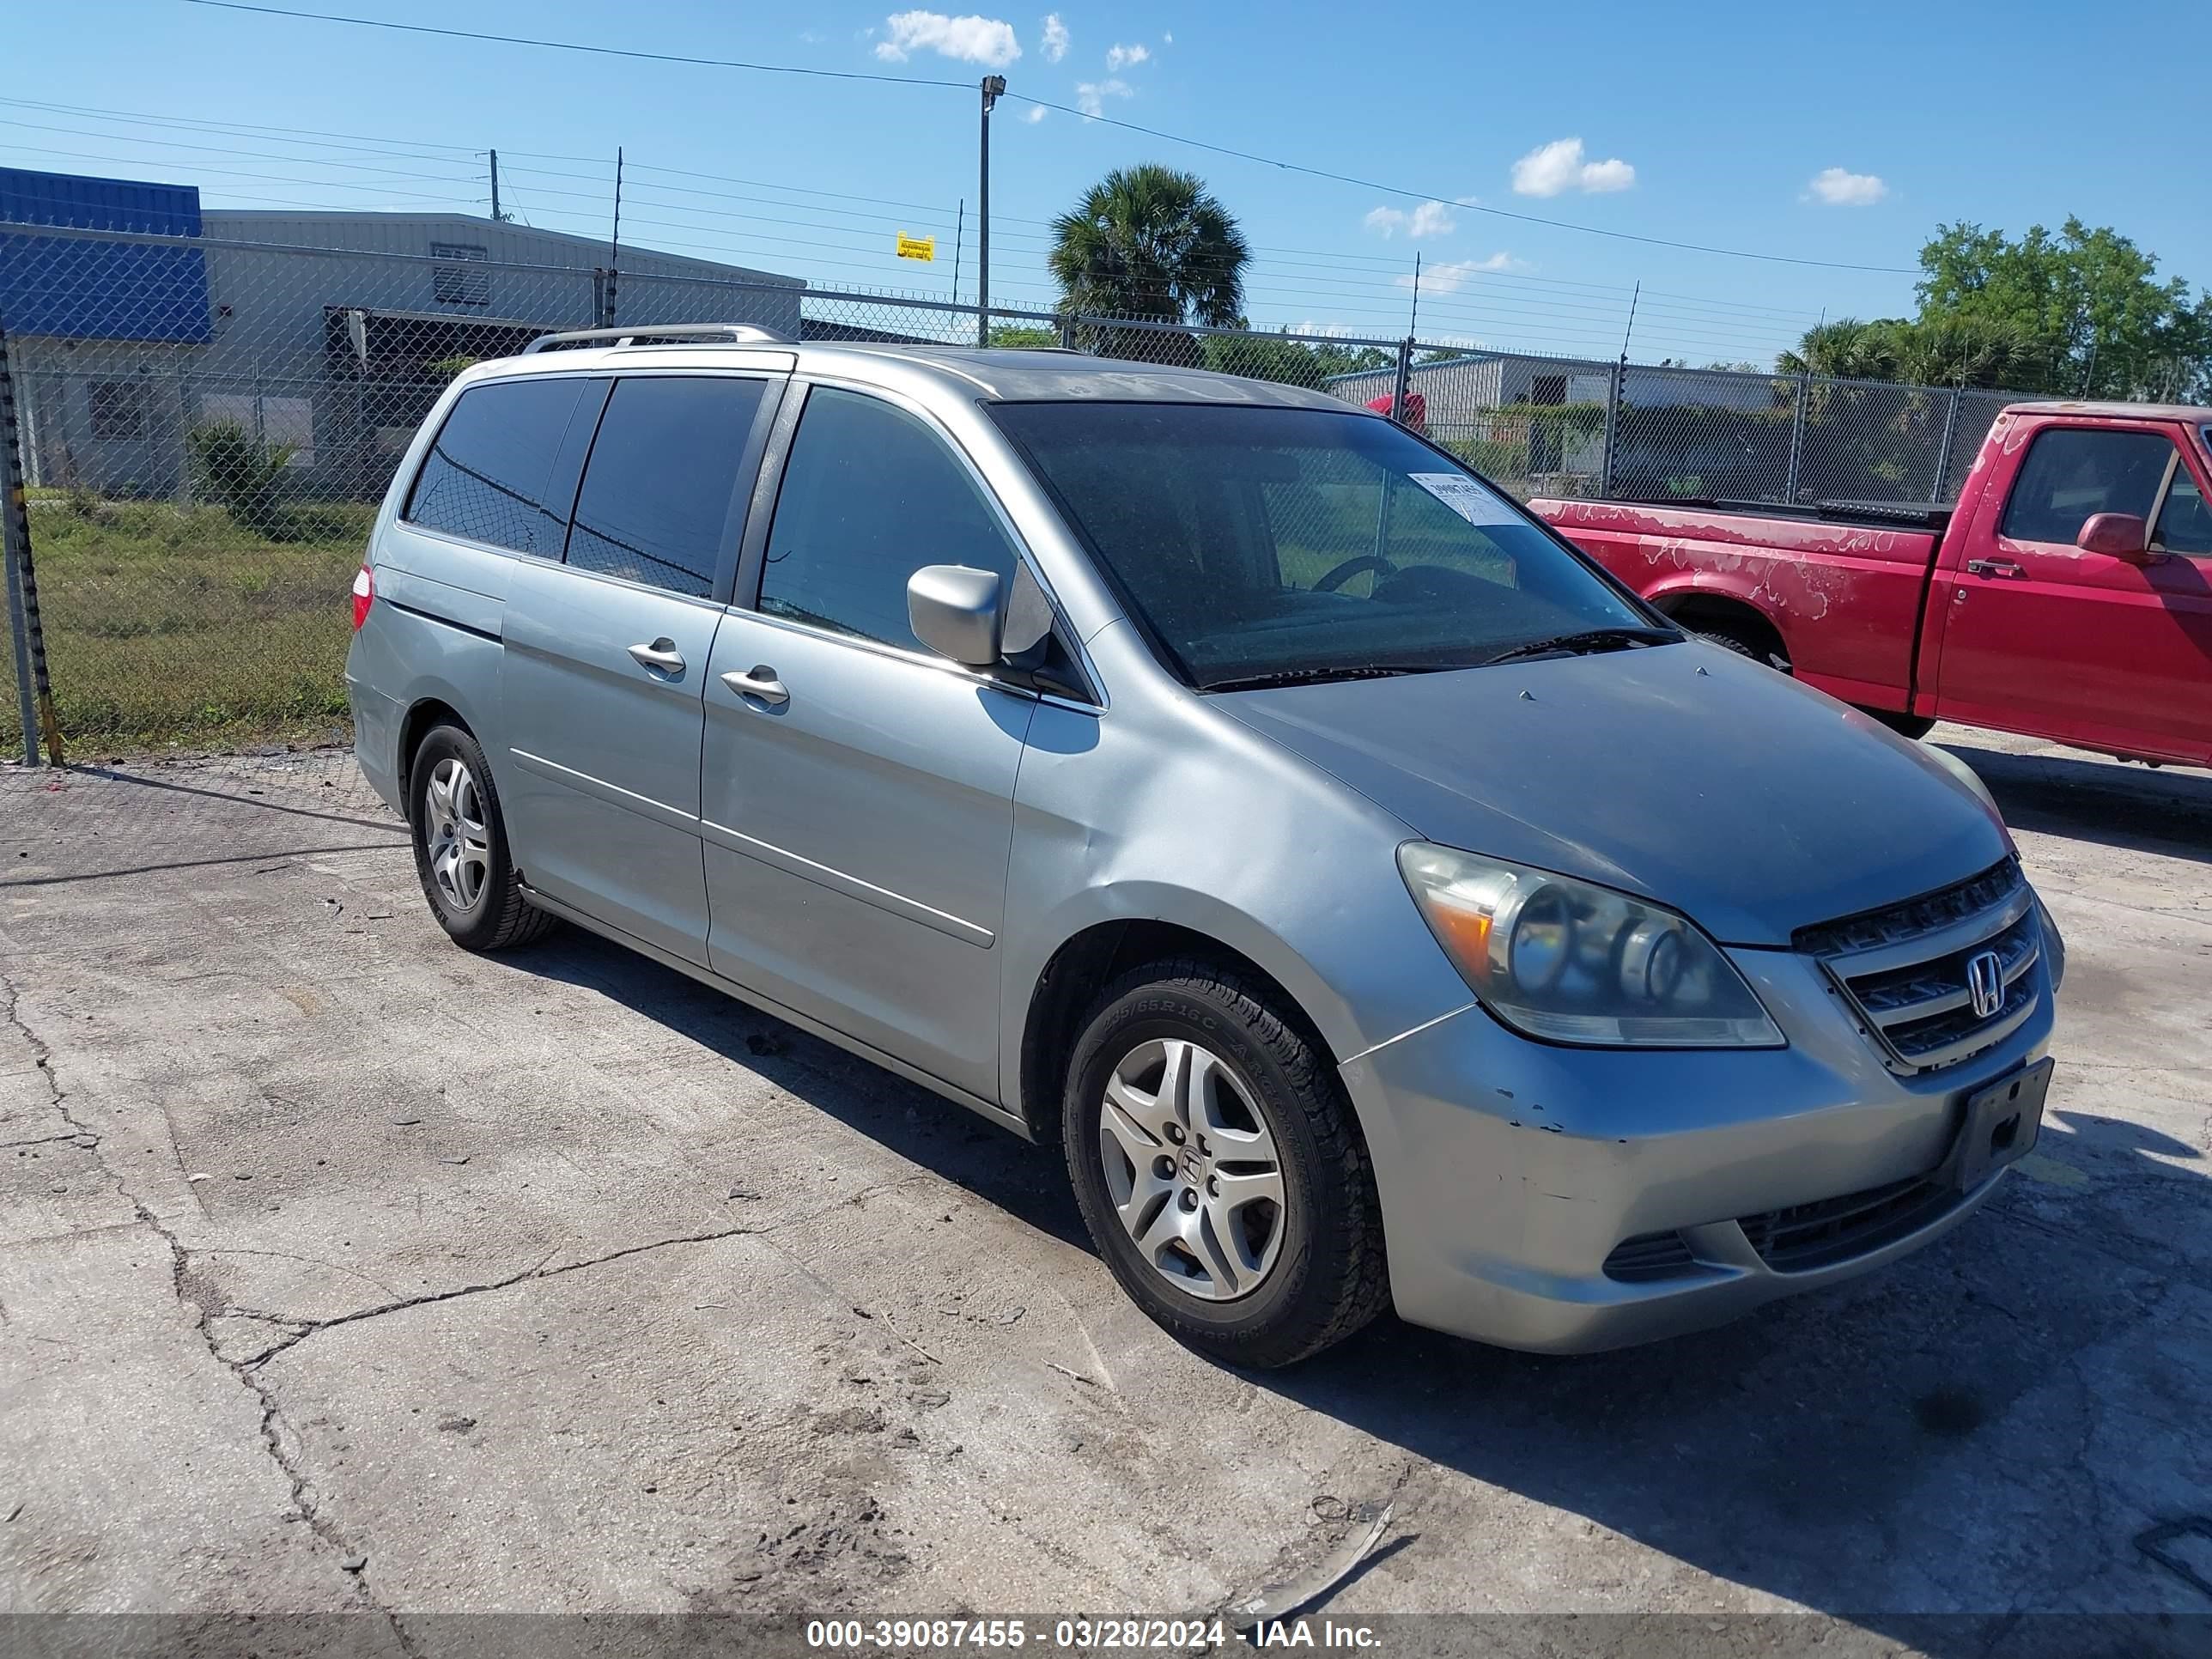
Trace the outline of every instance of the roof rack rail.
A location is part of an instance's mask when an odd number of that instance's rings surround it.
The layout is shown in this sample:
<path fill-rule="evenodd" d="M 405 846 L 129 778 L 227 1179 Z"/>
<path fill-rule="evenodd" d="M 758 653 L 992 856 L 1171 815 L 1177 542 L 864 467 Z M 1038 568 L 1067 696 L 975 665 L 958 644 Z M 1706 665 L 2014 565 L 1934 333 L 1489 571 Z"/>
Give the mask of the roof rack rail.
<path fill-rule="evenodd" d="M 789 337 L 766 327 L 744 324 L 685 324 L 664 325 L 629 325 L 549 333 L 531 341 L 523 349 L 523 356 L 555 349 L 592 344 L 624 345 L 648 342 L 716 342 L 730 343 L 791 343 Z"/>

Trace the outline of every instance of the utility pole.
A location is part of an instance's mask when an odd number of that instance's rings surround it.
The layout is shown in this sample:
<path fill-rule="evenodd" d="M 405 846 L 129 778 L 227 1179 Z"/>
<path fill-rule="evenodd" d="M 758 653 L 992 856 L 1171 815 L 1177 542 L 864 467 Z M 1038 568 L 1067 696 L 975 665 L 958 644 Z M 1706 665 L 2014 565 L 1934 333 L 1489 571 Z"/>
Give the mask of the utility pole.
<path fill-rule="evenodd" d="M 1421 270 L 1421 254 L 1417 249 L 1415 264 L 1413 276 L 1411 311 L 1409 316 L 1408 337 L 1413 337 L 1418 333 L 1418 309 Z"/>
<path fill-rule="evenodd" d="M 609 265 L 605 295 L 605 325 L 612 326 L 617 318 L 617 291 L 619 254 L 619 228 L 623 162 L 623 148 L 618 146 L 614 184 Z"/>
<path fill-rule="evenodd" d="M 962 246 L 964 232 L 964 197 L 957 204 L 956 215 L 956 250 L 951 286 L 951 299 L 957 305 L 958 295 L 958 282 L 962 257 Z"/>
<path fill-rule="evenodd" d="M 978 346 L 989 344 L 989 157 L 990 116 L 996 100 L 1006 89 L 1006 77 L 995 75 L 984 76 L 981 82 L 979 241 L 978 313 Z"/>
<path fill-rule="evenodd" d="M 504 222 L 501 204 L 498 155 L 496 149 L 489 150 L 489 168 L 490 216 L 495 222 Z"/>

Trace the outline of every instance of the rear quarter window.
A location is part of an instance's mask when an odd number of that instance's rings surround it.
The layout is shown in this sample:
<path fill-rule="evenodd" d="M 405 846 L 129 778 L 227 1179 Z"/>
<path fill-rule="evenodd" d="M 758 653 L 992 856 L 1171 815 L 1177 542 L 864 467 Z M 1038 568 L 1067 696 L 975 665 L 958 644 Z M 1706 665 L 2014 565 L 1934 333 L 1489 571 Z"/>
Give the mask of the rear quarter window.
<path fill-rule="evenodd" d="M 550 377 L 485 383 L 465 390 L 449 411 L 410 488 L 402 518 L 420 527 L 524 554 L 557 560 L 562 554 L 569 502 L 549 501 L 556 461 L 586 382 L 578 377 Z"/>

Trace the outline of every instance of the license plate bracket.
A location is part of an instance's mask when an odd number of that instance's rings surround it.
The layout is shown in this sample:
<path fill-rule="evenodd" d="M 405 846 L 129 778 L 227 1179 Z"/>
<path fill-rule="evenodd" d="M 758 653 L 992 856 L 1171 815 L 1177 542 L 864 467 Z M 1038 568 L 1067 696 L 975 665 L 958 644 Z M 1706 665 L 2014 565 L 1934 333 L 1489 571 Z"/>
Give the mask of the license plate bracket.
<path fill-rule="evenodd" d="M 2054 1062 L 2047 1057 L 1974 1091 L 1965 1097 L 1963 1120 L 1948 1164 L 1949 1183 L 1961 1190 L 1970 1190 L 2033 1149 L 2039 1136 Z"/>

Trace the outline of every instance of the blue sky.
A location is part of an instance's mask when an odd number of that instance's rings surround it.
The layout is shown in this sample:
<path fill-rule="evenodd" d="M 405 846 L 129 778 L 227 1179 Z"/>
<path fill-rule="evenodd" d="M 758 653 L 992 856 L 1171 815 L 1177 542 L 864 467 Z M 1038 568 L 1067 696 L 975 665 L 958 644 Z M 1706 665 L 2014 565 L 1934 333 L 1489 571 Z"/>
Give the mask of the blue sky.
<path fill-rule="evenodd" d="M 2193 282 L 2212 283 L 2212 191 L 2198 147 L 2159 139 L 2145 123 L 2194 112 L 2202 9 L 2171 0 L 2115 0 L 2094 8 L 2029 0 L 1989 10 L 1877 2 L 1853 8 L 1710 4 L 1695 13 L 1645 4 L 1271 3 L 1225 0 L 913 9 L 558 0 L 274 0 L 399 21 L 967 82 L 994 68 L 1020 94 L 1404 189 L 1407 195 L 1317 179 L 1008 100 L 994 120 L 994 298 L 1048 306 L 1044 223 L 1109 167 L 1158 160 L 1200 172 L 1255 246 L 1247 308 L 1261 324 L 1403 334 L 1414 254 L 1423 261 L 1421 336 L 1611 356 L 1620 349 L 1631 288 L 1643 284 L 1632 355 L 1760 362 L 1819 317 L 1908 311 L 1916 249 L 1939 222 L 2112 223 Z M 0 162 L 199 184 L 210 204 L 483 209 L 482 148 L 501 149 L 505 204 L 533 224 L 603 235 L 613 149 L 626 149 L 626 238 L 837 283 L 949 295 L 957 202 L 968 203 L 959 291 L 973 296 L 976 109 L 974 93 L 630 62 L 202 9 L 175 0 L 81 0 L 15 9 L 9 57 L 40 70 L 0 88 Z M 1907 273 L 1823 268 L 1692 252 L 1496 216 L 1487 208 L 1613 232 Z M 284 135 L 156 126 L 88 112 L 360 136 L 313 145 Z M 895 259 L 896 231 L 939 238 L 934 264 Z"/>

